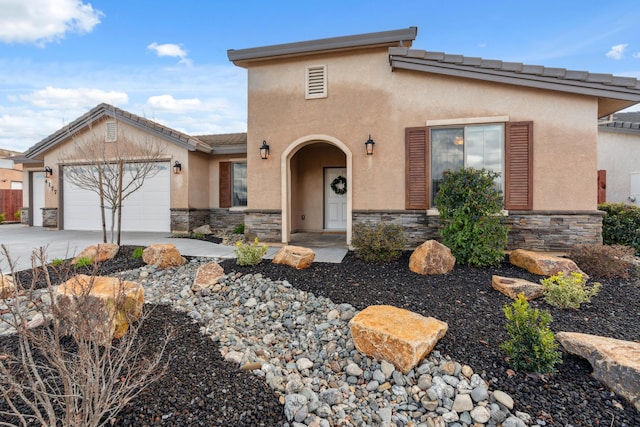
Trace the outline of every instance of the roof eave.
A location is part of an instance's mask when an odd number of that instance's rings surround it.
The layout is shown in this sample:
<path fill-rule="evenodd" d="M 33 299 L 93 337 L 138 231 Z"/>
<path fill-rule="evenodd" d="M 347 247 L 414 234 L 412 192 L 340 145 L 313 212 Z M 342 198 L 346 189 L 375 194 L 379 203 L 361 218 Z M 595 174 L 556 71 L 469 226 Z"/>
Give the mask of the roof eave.
<path fill-rule="evenodd" d="M 239 145 L 217 146 L 212 148 L 212 154 L 217 155 L 240 154 L 247 154 L 247 148 L 246 144 L 243 145 Z"/>
<path fill-rule="evenodd" d="M 467 66 L 460 66 L 448 63 L 432 62 L 425 62 L 424 60 L 391 55 L 390 62 L 393 69 L 402 69 L 426 72 L 437 74 L 481 80 L 507 84 L 579 94 L 600 97 L 617 99 L 631 102 L 631 105 L 640 102 L 640 90 L 602 84 L 567 80 L 559 81 L 555 78 L 524 74 L 485 68 L 477 68 L 471 69 Z"/>
<path fill-rule="evenodd" d="M 301 55 L 314 54 L 330 51 L 379 46 L 394 46 L 409 47 L 417 34 L 417 27 L 410 27 L 405 29 L 338 37 L 283 44 L 235 50 L 230 48 L 227 52 L 228 59 L 238 66 L 245 66 L 252 61 L 270 59 L 276 57 L 284 57 Z"/>

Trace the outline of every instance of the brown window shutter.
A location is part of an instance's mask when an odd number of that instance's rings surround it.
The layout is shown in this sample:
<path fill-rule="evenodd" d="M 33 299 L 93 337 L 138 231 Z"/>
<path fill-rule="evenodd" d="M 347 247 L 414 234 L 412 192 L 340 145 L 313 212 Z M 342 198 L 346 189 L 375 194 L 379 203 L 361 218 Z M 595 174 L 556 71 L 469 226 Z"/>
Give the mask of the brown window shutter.
<path fill-rule="evenodd" d="M 428 142 L 429 140 L 428 127 L 418 127 L 414 128 L 406 128 L 405 133 L 405 143 L 406 151 L 405 170 L 406 178 L 405 190 L 406 194 L 405 199 L 405 205 L 406 209 L 427 209 L 429 197 L 428 174 Z"/>
<path fill-rule="evenodd" d="M 219 162 L 219 204 L 220 208 L 227 208 L 231 207 L 231 162 Z"/>
<path fill-rule="evenodd" d="M 606 203 L 606 170 L 597 170 L 597 203 L 599 204 Z"/>
<path fill-rule="evenodd" d="M 506 149 L 505 182 L 505 208 L 508 210 L 533 210 L 533 122 L 529 121 L 527 122 L 508 122 L 506 129 Z"/>

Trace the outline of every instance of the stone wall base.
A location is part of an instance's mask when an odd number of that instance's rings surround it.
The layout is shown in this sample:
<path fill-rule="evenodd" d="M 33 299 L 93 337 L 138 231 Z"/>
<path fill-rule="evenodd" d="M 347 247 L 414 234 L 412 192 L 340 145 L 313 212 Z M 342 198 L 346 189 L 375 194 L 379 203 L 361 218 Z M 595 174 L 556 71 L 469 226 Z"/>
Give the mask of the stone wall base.
<path fill-rule="evenodd" d="M 505 224 L 511 228 L 508 242 L 507 249 L 524 249 L 542 251 L 566 251 L 578 244 L 602 244 L 602 217 L 604 213 L 600 211 L 510 211 L 508 216 L 504 218 Z M 374 224 L 378 222 L 383 222 L 400 225 L 405 228 L 407 241 L 406 248 L 413 248 L 430 239 L 441 240 L 439 216 L 432 216 L 421 210 L 379 211 L 353 211 L 353 225 L 360 224 Z"/>
<path fill-rule="evenodd" d="M 170 211 L 170 223 L 171 231 L 177 233 L 188 233 L 192 230 L 208 223 L 209 209 L 188 209 L 172 208 Z"/>
<path fill-rule="evenodd" d="M 244 224 L 245 218 L 245 211 L 235 211 L 227 209 L 220 208 L 216 209 L 209 209 L 209 223 L 212 229 L 233 229 L 240 225 Z"/>
<path fill-rule="evenodd" d="M 249 238 L 258 237 L 259 241 L 272 242 L 280 242 L 282 238 L 281 230 L 282 224 L 282 215 L 280 210 L 246 210 L 244 213 L 245 235 Z"/>
<path fill-rule="evenodd" d="M 58 208 L 42 208 L 43 222 L 43 227 L 50 228 L 58 228 Z"/>
<path fill-rule="evenodd" d="M 24 225 L 29 225 L 30 223 L 30 210 L 32 210 L 28 207 L 23 207 L 21 208 L 20 209 L 20 223 Z"/>

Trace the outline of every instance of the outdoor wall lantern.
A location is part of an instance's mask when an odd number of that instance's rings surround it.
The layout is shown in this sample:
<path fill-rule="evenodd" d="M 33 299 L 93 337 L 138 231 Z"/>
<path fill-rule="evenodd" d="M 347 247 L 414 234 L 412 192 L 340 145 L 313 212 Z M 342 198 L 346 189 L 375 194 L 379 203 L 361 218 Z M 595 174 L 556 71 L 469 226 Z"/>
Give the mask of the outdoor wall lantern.
<path fill-rule="evenodd" d="M 182 170 L 182 166 L 180 162 L 176 160 L 174 163 L 173 168 L 174 174 L 180 174 Z"/>
<path fill-rule="evenodd" d="M 53 175 L 53 171 L 51 167 L 45 166 L 44 170 L 45 174 L 45 177 L 48 178 L 52 176 Z"/>
<path fill-rule="evenodd" d="M 373 155 L 374 148 L 375 142 L 371 139 L 371 135 L 369 135 L 369 139 L 363 144 L 365 144 L 366 154 L 369 155 Z"/>
<path fill-rule="evenodd" d="M 262 146 L 260 148 L 260 156 L 262 160 L 265 160 L 269 158 L 270 152 L 270 148 L 268 144 L 267 145 L 266 140 L 263 140 Z"/>

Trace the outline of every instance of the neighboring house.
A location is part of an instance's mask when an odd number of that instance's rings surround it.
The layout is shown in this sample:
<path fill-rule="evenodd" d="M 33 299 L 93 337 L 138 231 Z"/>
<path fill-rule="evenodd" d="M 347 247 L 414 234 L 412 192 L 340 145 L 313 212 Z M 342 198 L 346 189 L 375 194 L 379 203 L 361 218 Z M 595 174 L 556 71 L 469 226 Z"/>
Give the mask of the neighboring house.
<path fill-rule="evenodd" d="M 632 203 L 640 206 L 640 112 L 628 112 L 626 113 L 617 113 L 601 121 L 598 128 L 598 164 L 601 195 L 600 202 L 621 203 Z"/>
<path fill-rule="evenodd" d="M 14 161 L 14 157 L 18 156 L 21 153 L 9 150 L 0 149 L 0 190 L 5 190 L 9 189 L 14 190 L 22 190 L 22 165 Z"/>
<path fill-rule="evenodd" d="M 410 49 L 418 30 L 413 27 L 399 30 L 228 51 L 229 61 L 248 70 L 248 97 L 247 174 L 248 208 L 245 212 L 245 231 L 264 240 L 288 242 L 293 232 L 344 232 L 346 243 L 350 243 L 354 224 L 386 221 L 404 225 L 411 246 L 437 236 L 438 218 L 432 202 L 444 170 L 463 166 L 484 167 L 501 172 L 510 233 L 509 247 L 562 250 L 575 244 L 601 242 L 602 212 L 597 211 L 597 165 L 598 137 L 597 120 L 640 102 L 640 84 L 637 79 Z M 265 141 L 271 156 L 263 160 L 259 152 Z M 375 142 L 371 156 L 365 152 L 365 142 Z M 346 180 L 346 194 L 340 190 Z"/>
<path fill-rule="evenodd" d="M 107 151 L 132 152 L 134 157 L 128 158 L 128 167 L 136 168 L 134 148 L 150 143 L 160 148 L 161 156 L 155 160 L 153 176 L 148 177 L 141 188 L 123 202 L 122 231 L 167 231 L 185 232 L 206 223 L 218 226 L 232 226 L 243 222 L 242 212 L 247 206 L 246 179 L 246 133 L 219 135 L 191 136 L 107 104 L 100 104 L 68 125 L 49 136 L 27 150 L 23 155 L 25 187 L 21 220 L 25 224 L 62 229 L 99 230 L 101 226 L 98 194 L 74 185 L 65 178 L 72 168 L 85 167 L 92 159 L 86 159 L 86 147 L 102 143 Z"/>

